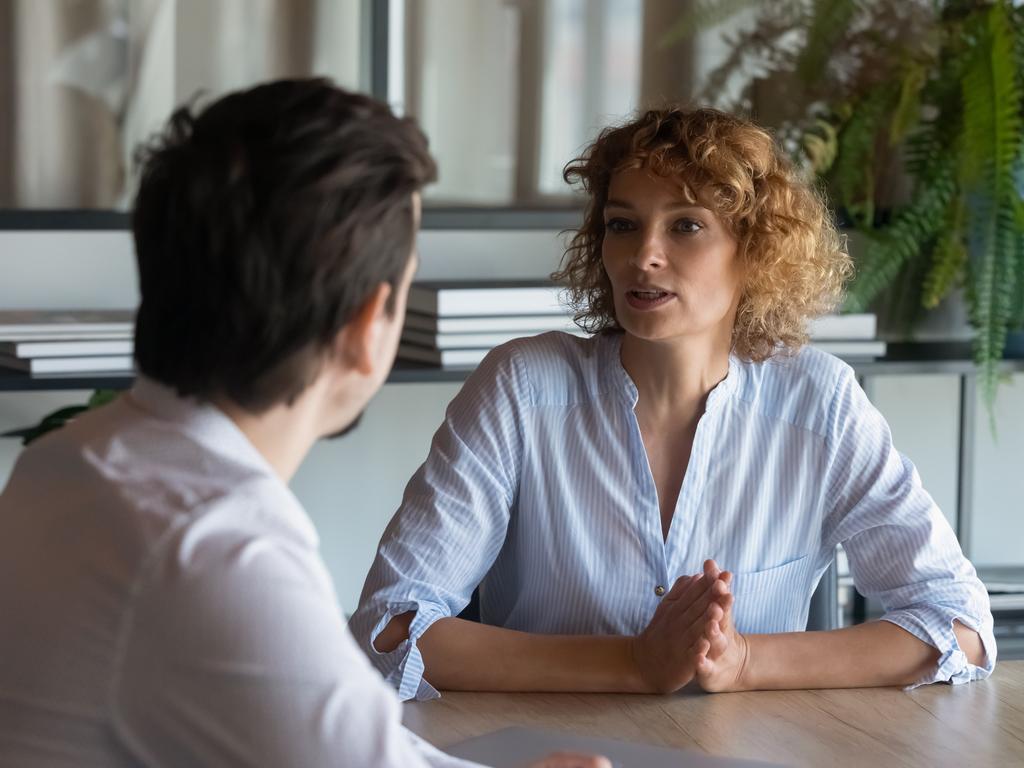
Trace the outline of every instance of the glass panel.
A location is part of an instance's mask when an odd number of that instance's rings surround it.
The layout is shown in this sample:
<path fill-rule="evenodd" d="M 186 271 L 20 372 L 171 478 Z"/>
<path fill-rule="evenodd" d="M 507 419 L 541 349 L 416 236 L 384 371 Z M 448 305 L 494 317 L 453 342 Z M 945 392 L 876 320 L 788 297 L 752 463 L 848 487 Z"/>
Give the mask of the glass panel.
<path fill-rule="evenodd" d="M 562 169 L 606 126 L 620 122 L 637 108 L 694 98 L 696 78 L 703 77 L 728 55 L 729 47 L 721 42 L 722 27 L 707 27 L 680 41 L 665 43 L 666 32 L 693 6 L 691 0 L 389 0 L 391 20 L 400 19 L 401 30 L 392 36 L 392 57 L 401 50 L 400 66 L 389 71 L 389 100 L 421 120 L 440 163 L 441 181 L 426 191 L 427 204 L 513 207 L 570 206 L 580 203 L 562 179 Z M 750 14 L 733 15 L 728 32 L 750 23 Z"/>
<path fill-rule="evenodd" d="M 417 117 L 430 138 L 432 150 L 439 164 L 439 179 L 426 194 L 442 202 L 503 205 L 515 198 L 516 177 L 517 99 L 520 80 L 518 61 L 520 34 L 520 14 L 515 6 L 503 0 L 412 0 L 403 4 L 392 2 L 391 23 L 404 21 L 404 60 L 400 72 L 389 72 L 391 101 Z M 404 93 L 395 93 L 395 74 L 404 81 Z"/>
<path fill-rule="evenodd" d="M 543 95 L 542 125 L 537 190 L 541 195 L 566 195 L 561 169 L 592 138 L 604 127 L 629 113 L 639 101 L 642 2 L 637 0 L 552 0 L 547 7 L 545 29 Z"/>
<path fill-rule="evenodd" d="M 0 208 L 125 208 L 130 200 L 130 156 L 134 146 L 162 125 L 174 107 L 202 92 L 206 99 L 265 79 L 326 74 L 345 87 L 360 88 L 360 0 L 21 0 L 0 1 Z"/>

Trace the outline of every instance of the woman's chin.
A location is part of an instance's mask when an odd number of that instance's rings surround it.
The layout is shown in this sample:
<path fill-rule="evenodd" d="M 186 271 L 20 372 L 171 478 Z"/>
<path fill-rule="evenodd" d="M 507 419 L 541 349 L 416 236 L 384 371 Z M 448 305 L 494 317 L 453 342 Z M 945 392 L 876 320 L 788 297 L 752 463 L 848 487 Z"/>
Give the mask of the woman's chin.
<path fill-rule="evenodd" d="M 658 323 L 631 323 L 627 325 L 623 323 L 623 329 L 626 335 L 641 341 L 652 343 L 667 342 L 679 337 L 686 335 L 685 331 Z"/>
<path fill-rule="evenodd" d="M 619 322 L 627 336 L 631 336 L 638 341 L 649 343 L 671 343 L 699 337 L 710 337 L 716 335 L 714 328 L 695 324 L 660 322 L 627 322 Z"/>

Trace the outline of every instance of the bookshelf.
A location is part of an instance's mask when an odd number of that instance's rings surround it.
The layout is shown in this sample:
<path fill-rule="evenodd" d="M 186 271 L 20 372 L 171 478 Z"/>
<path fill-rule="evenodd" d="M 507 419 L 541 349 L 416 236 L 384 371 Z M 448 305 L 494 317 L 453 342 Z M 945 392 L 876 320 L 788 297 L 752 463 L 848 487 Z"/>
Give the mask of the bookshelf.
<path fill-rule="evenodd" d="M 859 377 L 914 374 L 941 374 L 973 377 L 974 369 L 969 342 L 942 343 L 932 342 L 910 343 L 897 343 L 889 342 L 887 356 L 875 359 L 858 359 L 848 361 Z M 31 375 L 23 372 L 0 368 L 0 392 L 99 389 L 128 389 L 134 377 L 120 372 L 112 373 Z M 464 381 L 472 368 L 442 368 L 398 359 L 386 382 L 393 384 L 455 382 Z M 1017 334 L 1008 344 L 1002 367 L 1005 373 L 1024 371 L 1024 334 Z"/>

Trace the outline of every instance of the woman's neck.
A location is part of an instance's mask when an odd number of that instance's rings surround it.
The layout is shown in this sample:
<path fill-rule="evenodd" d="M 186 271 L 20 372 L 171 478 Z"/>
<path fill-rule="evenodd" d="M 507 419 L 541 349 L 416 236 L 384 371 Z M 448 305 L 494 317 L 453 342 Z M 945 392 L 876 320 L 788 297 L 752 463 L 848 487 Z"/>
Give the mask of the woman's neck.
<path fill-rule="evenodd" d="M 646 413 L 661 417 L 684 416 L 698 416 L 703 412 L 708 394 L 727 376 L 729 369 L 729 346 L 720 341 L 704 337 L 688 337 L 662 341 L 648 341 L 626 333 L 622 341 L 621 356 L 622 365 L 637 387 L 639 402 Z"/>

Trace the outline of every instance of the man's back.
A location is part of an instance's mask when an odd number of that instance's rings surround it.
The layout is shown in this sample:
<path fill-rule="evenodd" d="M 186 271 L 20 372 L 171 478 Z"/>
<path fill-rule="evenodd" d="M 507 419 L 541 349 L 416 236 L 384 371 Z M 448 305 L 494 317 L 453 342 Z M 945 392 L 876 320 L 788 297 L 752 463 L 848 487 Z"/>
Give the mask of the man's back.
<path fill-rule="evenodd" d="M 0 503 L 0 765 L 315 764 L 400 764 L 405 759 L 372 733 L 398 728 L 397 705 L 349 637 L 318 553 L 316 532 L 295 499 L 237 427 L 217 409 L 177 398 L 164 388 L 143 380 L 132 393 L 43 440 L 22 454 Z"/>

